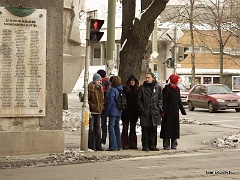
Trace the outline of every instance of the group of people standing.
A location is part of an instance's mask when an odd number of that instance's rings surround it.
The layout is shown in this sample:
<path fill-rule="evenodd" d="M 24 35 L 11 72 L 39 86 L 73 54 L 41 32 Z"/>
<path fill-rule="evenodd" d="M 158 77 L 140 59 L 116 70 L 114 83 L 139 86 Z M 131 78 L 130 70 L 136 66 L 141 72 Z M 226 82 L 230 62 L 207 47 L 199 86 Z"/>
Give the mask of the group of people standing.
<path fill-rule="evenodd" d="M 107 150 L 111 151 L 123 149 L 138 149 L 137 144 L 136 126 L 139 116 L 140 118 L 140 124 L 142 131 L 142 151 L 158 151 L 157 144 L 157 126 L 161 125 L 161 129 L 160 136 L 163 140 L 163 147 L 165 150 L 176 149 L 178 144 L 177 141 L 180 135 L 179 120 L 179 109 L 184 116 L 186 113 L 181 102 L 180 95 L 180 91 L 177 85 L 179 77 L 175 74 L 171 75 L 167 81 L 171 82 L 162 89 L 161 84 L 156 81 L 153 73 L 146 73 L 146 79 L 142 85 L 139 85 L 139 81 L 134 75 L 130 75 L 124 87 L 119 76 L 113 76 L 109 79 L 106 78 L 106 71 L 102 70 L 98 70 L 93 76 L 93 80 L 88 87 L 88 99 L 91 115 L 89 122 L 89 129 L 88 148 L 94 150 L 103 151 L 102 144 L 106 145 L 107 131 L 109 135 L 109 147 Z M 116 102 L 121 90 L 124 93 L 127 101 L 127 108 L 121 111 L 117 106 Z M 122 122 L 122 132 L 120 132 L 120 119 Z"/>

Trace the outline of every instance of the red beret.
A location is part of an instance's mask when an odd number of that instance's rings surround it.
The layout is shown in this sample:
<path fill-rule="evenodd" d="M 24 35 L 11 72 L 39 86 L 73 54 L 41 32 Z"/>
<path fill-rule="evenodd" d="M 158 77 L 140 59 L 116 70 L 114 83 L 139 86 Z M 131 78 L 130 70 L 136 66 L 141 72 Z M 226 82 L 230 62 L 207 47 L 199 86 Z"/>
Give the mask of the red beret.
<path fill-rule="evenodd" d="M 176 84 L 178 82 L 179 76 L 175 74 L 172 74 L 172 76 L 171 74 L 169 78 L 171 83 Z"/>

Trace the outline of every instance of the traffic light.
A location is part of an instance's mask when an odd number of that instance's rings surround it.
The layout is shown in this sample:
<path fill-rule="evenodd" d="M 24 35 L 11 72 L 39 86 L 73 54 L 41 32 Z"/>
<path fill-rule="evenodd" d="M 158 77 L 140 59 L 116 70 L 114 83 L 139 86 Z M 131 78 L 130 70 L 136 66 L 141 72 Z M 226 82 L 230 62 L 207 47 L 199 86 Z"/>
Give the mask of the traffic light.
<path fill-rule="evenodd" d="M 153 64 L 154 66 L 154 71 L 157 71 L 157 62 L 155 60 Z"/>
<path fill-rule="evenodd" d="M 99 42 L 102 37 L 104 33 L 105 32 L 100 32 L 100 30 L 103 24 L 104 24 L 104 20 L 94 19 L 90 19 L 90 41 L 91 43 L 95 43 Z"/>
<path fill-rule="evenodd" d="M 164 66 L 165 64 L 167 68 L 174 68 L 175 56 L 175 46 L 173 46 L 172 48 L 171 46 L 170 52 L 171 50 L 171 55 L 172 57 L 167 59 L 163 62 Z"/>
<path fill-rule="evenodd" d="M 178 61 L 180 62 L 185 59 L 188 55 L 189 54 L 185 54 L 185 50 L 186 51 L 190 48 L 184 47 L 179 46 L 178 49 Z"/>
<path fill-rule="evenodd" d="M 169 58 L 167 59 L 163 62 L 164 66 L 165 64 L 167 68 L 173 68 L 174 66 L 174 62 L 173 58 Z"/>

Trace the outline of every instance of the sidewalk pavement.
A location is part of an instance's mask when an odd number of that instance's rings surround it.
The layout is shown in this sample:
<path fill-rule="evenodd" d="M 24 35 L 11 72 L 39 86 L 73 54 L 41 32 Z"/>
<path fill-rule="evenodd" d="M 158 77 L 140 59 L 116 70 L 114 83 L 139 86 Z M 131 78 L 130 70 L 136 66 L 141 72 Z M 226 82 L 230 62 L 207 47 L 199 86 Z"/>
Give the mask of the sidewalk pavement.
<path fill-rule="evenodd" d="M 138 141 L 138 150 L 127 149 L 129 150 L 111 151 L 106 151 L 108 149 L 108 138 L 106 145 L 103 145 L 103 148 L 105 151 L 92 151 L 84 152 L 84 154 L 89 155 L 99 156 L 114 155 L 129 155 L 134 157 L 139 156 L 147 156 L 156 155 L 168 153 L 188 152 L 195 151 L 208 150 L 217 149 L 211 144 L 211 140 L 225 136 L 228 136 L 232 134 L 239 133 L 240 130 L 227 127 L 216 126 L 212 125 L 207 125 L 187 124 L 180 124 L 180 139 L 178 140 L 178 144 L 177 150 L 163 150 L 162 141 L 159 136 L 159 131 L 158 134 L 158 140 L 157 147 L 161 150 L 157 151 L 142 151 L 141 140 L 141 135 L 137 135 Z M 80 132 L 79 135 L 73 134 L 65 134 L 65 148 L 80 148 Z"/>
<path fill-rule="evenodd" d="M 213 125 L 208 125 L 186 124 L 180 124 L 180 138 L 178 141 L 178 146 L 176 150 L 163 150 L 162 143 L 162 139 L 159 138 L 159 131 L 158 134 L 158 140 L 157 147 L 161 150 L 157 151 L 142 151 L 141 140 L 141 135 L 137 135 L 138 141 L 138 149 L 134 150 L 130 149 L 126 150 L 114 151 L 107 151 L 108 147 L 108 136 L 106 145 L 103 145 L 103 149 L 106 151 L 93 151 L 92 150 L 83 152 L 84 151 L 80 151 L 80 132 L 73 134 L 65 133 L 65 149 L 71 149 L 80 152 L 85 155 L 90 156 L 103 157 L 111 155 L 116 156 L 137 157 L 146 156 L 150 156 L 164 154 L 171 154 L 180 153 L 201 151 L 208 150 L 213 150 L 217 148 L 211 144 L 211 140 L 213 140 L 216 138 L 220 138 L 224 136 L 230 136 L 228 135 L 239 133 L 239 129 L 230 128 L 228 127 L 224 127 Z M 10 156 L 4 156 L 0 157 L 0 166 L 2 163 L 13 162 L 25 161 L 28 159 L 34 160 L 43 159 L 48 155 L 45 154 L 41 155 L 32 155 Z"/>

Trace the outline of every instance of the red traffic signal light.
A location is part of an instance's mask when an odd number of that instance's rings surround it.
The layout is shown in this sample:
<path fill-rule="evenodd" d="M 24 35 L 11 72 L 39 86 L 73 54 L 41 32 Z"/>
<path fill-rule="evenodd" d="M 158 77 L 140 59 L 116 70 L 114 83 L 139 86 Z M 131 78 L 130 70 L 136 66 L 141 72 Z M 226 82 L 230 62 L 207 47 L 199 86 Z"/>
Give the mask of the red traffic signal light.
<path fill-rule="evenodd" d="M 104 20 L 95 19 L 91 19 L 90 22 L 90 41 L 91 43 L 95 43 L 99 42 L 102 37 L 104 33 L 105 32 L 100 32 L 100 30 L 103 24 L 104 24 Z"/>
<path fill-rule="evenodd" d="M 104 23 L 104 20 L 95 19 L 91 19 L 90 26 L 90 30 L 93 31 L 91 30 L 95 31 L 99 31 Z"/>

